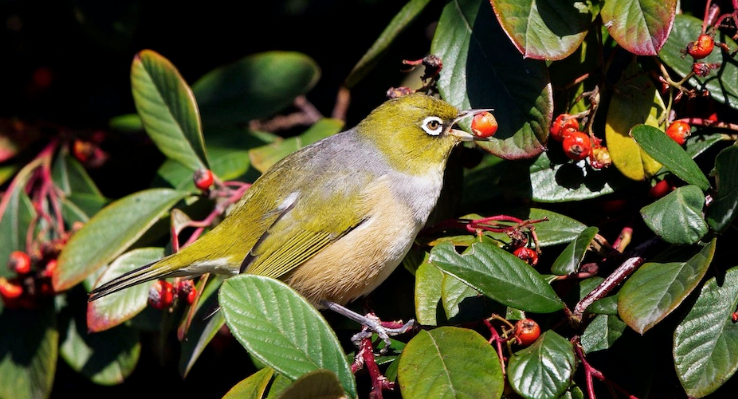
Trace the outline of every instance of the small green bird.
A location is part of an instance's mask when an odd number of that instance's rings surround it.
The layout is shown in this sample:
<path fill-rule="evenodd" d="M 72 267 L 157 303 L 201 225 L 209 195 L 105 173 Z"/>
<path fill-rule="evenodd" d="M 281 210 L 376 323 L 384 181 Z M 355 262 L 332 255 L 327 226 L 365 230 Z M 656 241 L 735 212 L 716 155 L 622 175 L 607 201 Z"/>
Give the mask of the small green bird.
<path fill-rule="evenodd" d="M 425 94 L 412 94 L 385 101 L 355 127 L 305 147 L 280 161 L 259 177 L 223 221 L 190 245 L 171 255 L 123 275 L 94 289 L 89 296 L 90 301 L 143 282 L 166 277 L 193 277 L 208 273 L 228 274 L 249 273 L 277 278 L 287 283 L 317 308 L 337 308 L 369 293 L 382 283 L 400 263 L 432 211 L 441 192 L 445 165 L 453 148 L 462 141 L 485 140 L 453 127 L 461 119 L 487 110 L 460 111 L 446 102 Z"/>

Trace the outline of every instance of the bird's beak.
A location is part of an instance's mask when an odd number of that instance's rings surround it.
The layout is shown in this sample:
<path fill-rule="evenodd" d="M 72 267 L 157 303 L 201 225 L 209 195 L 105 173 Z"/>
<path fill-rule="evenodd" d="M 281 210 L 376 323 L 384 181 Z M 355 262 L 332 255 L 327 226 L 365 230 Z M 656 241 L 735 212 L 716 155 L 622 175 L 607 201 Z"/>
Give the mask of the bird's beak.
<path fill-rule="evenodd" d="M 462 120 L 468 117 L 472 117 L 477 114 L 485 112 L 492 112 L 494 109 L 474 109 L 470 110 L 461 111 L 458 116 L 454 120 L 452 126 L 448 133 L 449 134 L 458 138 L 462 141 L 487 141 L 490 139 L 476 136 L 458 128 L 453 127 Z"/>

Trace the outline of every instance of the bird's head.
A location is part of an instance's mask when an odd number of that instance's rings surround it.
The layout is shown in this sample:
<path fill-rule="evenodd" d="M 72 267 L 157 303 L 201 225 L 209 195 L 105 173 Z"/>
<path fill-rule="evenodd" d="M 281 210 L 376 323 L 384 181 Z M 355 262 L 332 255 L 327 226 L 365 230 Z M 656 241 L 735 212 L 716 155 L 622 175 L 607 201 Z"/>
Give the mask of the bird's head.
<path fill-rule="evenodd" d="M 425 94 L 416 93 L 389 100 L 378 107 L 356 126 L 358 133 L 370 141 L 387 157 L 389 162 L 399 171 L 412 174 L 422 174 L 434 166 L 444 167 L 451 151 L 455 146 L 463 141 L 486 140 L 461 130 L 456 124 L 463 119 L 488 110 L 484 109 L 461 111 L 447 102 Z"/>

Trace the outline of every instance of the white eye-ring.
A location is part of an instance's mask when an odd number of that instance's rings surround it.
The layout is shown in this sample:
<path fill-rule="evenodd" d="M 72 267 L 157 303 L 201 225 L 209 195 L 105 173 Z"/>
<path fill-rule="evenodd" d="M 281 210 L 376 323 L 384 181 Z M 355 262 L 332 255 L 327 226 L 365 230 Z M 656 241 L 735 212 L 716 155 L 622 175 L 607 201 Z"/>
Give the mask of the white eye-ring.
<path fill-rule="evenodd" d="M 443 130 L 443 122 L 441 118 L 435 116 L 431 116 L 424 119 L 421 126 L 426 133 L 430 135 L 437 136 L 441 134 Z"/>

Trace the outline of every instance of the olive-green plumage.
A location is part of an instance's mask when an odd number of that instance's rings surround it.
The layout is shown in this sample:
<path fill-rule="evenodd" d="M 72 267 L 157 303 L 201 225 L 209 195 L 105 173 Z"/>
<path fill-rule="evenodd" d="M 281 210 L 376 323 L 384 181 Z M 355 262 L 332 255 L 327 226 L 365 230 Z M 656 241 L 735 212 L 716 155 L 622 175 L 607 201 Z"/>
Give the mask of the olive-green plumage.
<path fill-rule="evenodd" d="M 191 244 L 176 253 L 117 278 L 94 289 L 88 299 L 93 300 L 113 292 L 153 279 L 174 276 L 192 277 L 211 272 L 233 275 L 243 272 L 278 278 L 286 282 L 319 308 L 323 300 L 343 304 L 369 293 L 388 277 L 405 256 L 420 228 L 424 225 L 440 194 L 445 164 L 453 147 L 462 141 L 473 140 L 474 136 L 453 128 L 454 123 L 479 111 L 461 112 L 446 102 L 424 94 L 413 94 L 388 101 L 378 107 L 355 127 L 303 148 L 280 161 L 262 175 L 246 193 L 223 222 Z"/>

